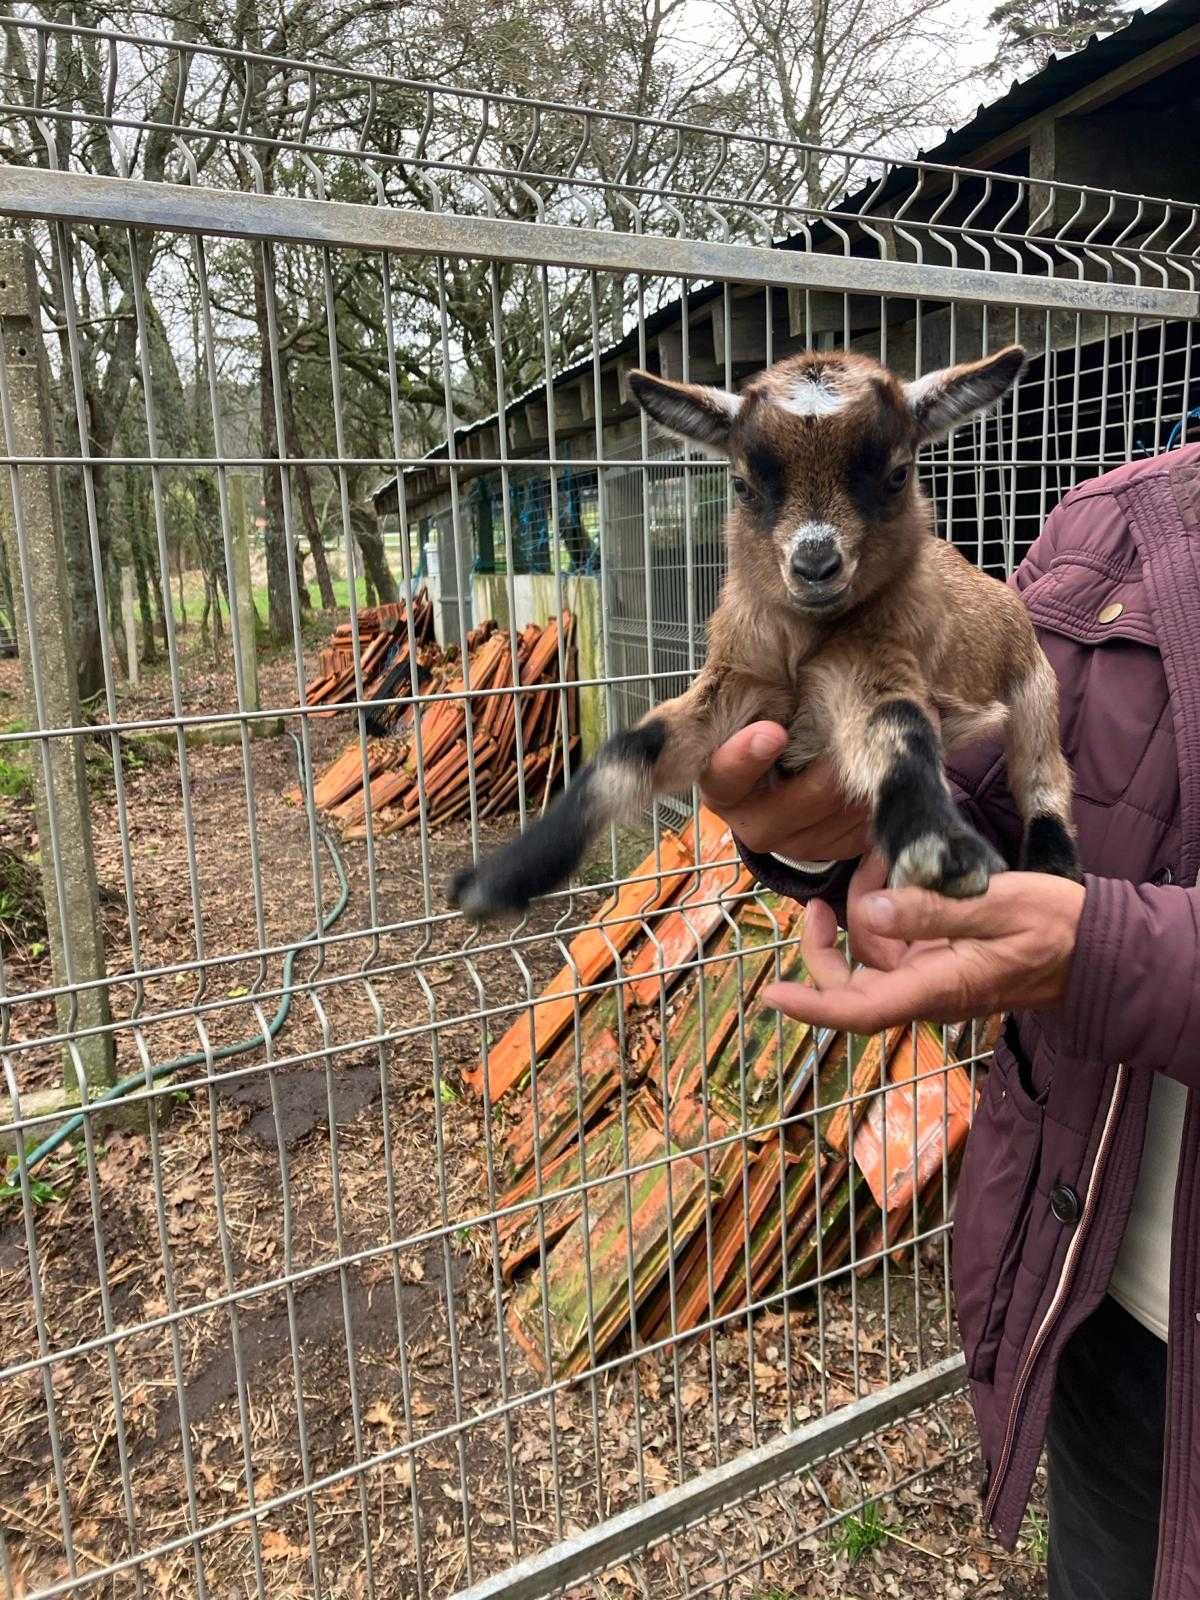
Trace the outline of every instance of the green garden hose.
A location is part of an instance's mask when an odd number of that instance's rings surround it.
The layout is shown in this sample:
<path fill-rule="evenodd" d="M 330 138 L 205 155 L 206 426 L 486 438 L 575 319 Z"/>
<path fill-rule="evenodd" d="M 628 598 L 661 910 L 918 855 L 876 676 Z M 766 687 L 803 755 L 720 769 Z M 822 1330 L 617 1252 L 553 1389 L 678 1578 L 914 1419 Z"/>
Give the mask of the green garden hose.
<path fill-rule="evenodd" d="M 331 912 L 316 929 L 287 951 L 283 969 L 283 989 L 278 1007 L 266 1030 L 243 1040 L 220 1046 L 208 1052 L 199 1051 L 176 1057 L 150 1069 L 150 1079 L 155 1080 L 188 1068 L 225 1060 L 253 1049 L 276 1037 L 289 1015 L 294 991 L 292 985 L 295 962 L 301 952 L 334 926 L 346 908 L 350 891 L 349 879 L 338 845 L 328 830 L 318 824 L 318 831 L 329 853 L 339 884 L 339 897 Z M 87 1112 L 81 1111 L 74 1114 L 25 1156 L 24 1166 L 29 1171 L 60 1146 L 83 1126 Z M 89 1109 L 119 1100 L 147 1084 L 146 1072 L 122 1080 L 88 1102 Z M 298 736 L 288 730 L 295 745 L 302 784 L 304 777 L 303 751 Z"/>

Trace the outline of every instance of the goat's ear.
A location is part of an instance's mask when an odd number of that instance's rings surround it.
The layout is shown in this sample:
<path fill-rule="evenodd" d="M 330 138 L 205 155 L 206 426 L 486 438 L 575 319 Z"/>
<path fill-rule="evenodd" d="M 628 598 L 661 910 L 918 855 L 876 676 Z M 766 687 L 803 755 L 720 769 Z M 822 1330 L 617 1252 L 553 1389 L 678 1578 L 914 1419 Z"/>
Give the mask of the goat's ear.
<path fill-rule="evenodd" d="M 966 418 L 988 407 L 1013 385 L 1025 364 L 1025 351 L 1020 345 L 1011 345 L 977 362 L 961 364 L 936 371 L 904 385 L 908 403 L 917 424 L 921 443 L 942 437 Z"/>
<path fill-rule="evenodd" d="M 635 370 L 629 374 L 629 386 L 641 408 L 665 429 L 679 437 L 692 441 L 711 453 L 720 454 L 726 450 L 733 423 L 741 408 L 741 397 L 726 390 L 695 384 L 670 381 L 641 370 Z"/>

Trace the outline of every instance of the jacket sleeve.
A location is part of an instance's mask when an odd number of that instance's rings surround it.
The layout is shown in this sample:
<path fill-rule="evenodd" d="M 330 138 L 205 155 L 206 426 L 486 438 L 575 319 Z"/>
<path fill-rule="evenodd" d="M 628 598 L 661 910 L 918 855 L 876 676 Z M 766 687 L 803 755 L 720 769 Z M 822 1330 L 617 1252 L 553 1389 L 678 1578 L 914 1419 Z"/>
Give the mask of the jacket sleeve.
<path fill-rule="evenodd" d="M 1074 1058 L 1105 1066 L 1123 1063 L 1135 1070 L 1160 1070 L 1195 1089 L 1200 1089 L 1200 889 L 1141 884 L 1084 874 L 1086 895 L 1066 993 L 1056 1012 L 1063 1048 Z"/>

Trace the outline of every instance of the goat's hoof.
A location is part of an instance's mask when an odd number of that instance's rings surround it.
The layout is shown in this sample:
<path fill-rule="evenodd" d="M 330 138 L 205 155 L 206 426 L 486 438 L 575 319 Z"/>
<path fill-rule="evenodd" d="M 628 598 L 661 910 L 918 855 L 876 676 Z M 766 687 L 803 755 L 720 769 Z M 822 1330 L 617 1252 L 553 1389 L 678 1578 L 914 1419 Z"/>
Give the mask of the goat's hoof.
<path fill-rule="evenodd" d="M 487 862 L 478 866 L 465 868 L 456 873 L 449 886 L 447 894 L 448 904 L 470 922 L 476 923 L 513 921 L 528 909 L 528 899 L 500 874 L 490 871 Z"/>
<path fill-rule="evenodd" d="M 476 922 L 485 921 L 496 915 L 498 910 L 489 894 L 484 876 L 478 868 L 473 867 L 464 869 L 456 873 L 449 886 L 447 897 L 450 907 L 457 910 L 468 920 Z"/>
<path fill-rule="evenodd" d="M 970 829 L 958 829 L 945 833 L 929 833 L 918 837 L 900 851 L 893 865 L 889 880 L 892 887 L 919 886 L 951 898 L 971 898 L 985 894 L 992 875 L 1005 871 L 1005 864 L 993 847 Z"/>
<path fill-rule="evenodd" d="M 1073 838 L 1065 823 L 1058 817 L 1046 813 L 1032 818 L 1027 825 L 1022 848 L 1021 869 L 1063 877 L 1076 882 L 1082 882 L 1082 868 Z"/>

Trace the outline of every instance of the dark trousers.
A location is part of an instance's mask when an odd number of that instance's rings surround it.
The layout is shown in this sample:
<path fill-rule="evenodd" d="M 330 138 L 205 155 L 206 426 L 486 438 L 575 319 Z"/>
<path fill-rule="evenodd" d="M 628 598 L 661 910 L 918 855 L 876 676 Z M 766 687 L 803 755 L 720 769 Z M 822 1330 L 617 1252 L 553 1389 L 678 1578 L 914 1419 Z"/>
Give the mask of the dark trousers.
<path fill-rule="evenodd" d="M 1048 1588 L 1049 1600 L 1150 1600 L 1155 1576 L 1164 1445 L 1166 1345 L 1108 1298 L 1070 1340 L 1061 1361 L 1048 1434 L 1049 1541 Z"/>

